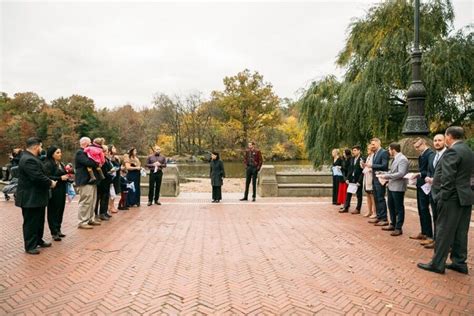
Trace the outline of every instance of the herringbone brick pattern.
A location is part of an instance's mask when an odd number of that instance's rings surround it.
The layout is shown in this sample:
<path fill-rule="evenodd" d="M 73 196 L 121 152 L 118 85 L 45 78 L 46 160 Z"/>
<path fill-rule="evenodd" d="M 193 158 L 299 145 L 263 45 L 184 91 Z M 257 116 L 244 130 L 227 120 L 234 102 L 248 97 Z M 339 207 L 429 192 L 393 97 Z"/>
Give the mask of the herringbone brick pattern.
<path fill-rule="evenodd" d="M 240 203 L 237 195 L 219 204 L 208 203 L 208 196 L 187 194 L 180 198 L 164 198 L 162 206 L 136 208 L 115 215 L 112 220 L 92 230 L 76 230 L 77 203 L 67 204 L 64 229 L 67 237 L 36 256 L 24 255 L 21 234 L 21 211 L 10 202 L 0 201 L 1 234 L 0 253 L 0 314 L 37 314 L 152 315 L 157 314 L 280 315 L 400 315 L 474 315 L 474 278 L 449 271 L 441 276 L 416 269 L 416 262 L 429 260 L 431 253 L 407 237 L 418 232 L 417 213 L 408 212 L 403 236 L 394 238 L 367 223 L 366 218 L 359 215 L 341 214 L 325 199 L 260 199 L 255 203 Z M 471 233 L 469 263 L 474 262 Z"/>

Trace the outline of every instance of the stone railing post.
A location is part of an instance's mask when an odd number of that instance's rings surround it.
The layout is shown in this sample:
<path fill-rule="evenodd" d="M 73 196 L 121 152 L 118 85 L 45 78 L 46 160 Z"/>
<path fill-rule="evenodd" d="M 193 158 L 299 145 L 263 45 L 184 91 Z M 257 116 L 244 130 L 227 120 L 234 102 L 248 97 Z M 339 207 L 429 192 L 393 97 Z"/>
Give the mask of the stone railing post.
<path fill-rule="evenodd" d="M 263 165 L 259 173 L 258 180 L 258 184 L 257 191 L 260 197 L 278 197 L 278 183 L 277 183 L 275 167 L 272 165 Z"/>
<path fill-rule="evenodd" d="M 178 196 L 180 192 L 179 181 L 179 171 L 177 165 L 167 165 L 167 167 L 163 169 L 163 176 L 160 195 L 165 196 L 172 197 L 176 197 Z"/>

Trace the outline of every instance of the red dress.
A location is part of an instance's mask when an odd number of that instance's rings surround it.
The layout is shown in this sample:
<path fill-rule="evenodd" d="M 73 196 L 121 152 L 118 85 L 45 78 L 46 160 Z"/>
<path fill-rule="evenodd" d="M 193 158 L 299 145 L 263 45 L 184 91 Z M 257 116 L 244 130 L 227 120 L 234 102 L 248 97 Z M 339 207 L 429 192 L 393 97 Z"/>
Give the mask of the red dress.
<path fill-rule="evenodd" d="M 339 204 L 343 204 L 345 203 L 347 191 L 348 185 L 346 182 L 340 182 L 338 187 L 338 191 L 337 202 Z"/>

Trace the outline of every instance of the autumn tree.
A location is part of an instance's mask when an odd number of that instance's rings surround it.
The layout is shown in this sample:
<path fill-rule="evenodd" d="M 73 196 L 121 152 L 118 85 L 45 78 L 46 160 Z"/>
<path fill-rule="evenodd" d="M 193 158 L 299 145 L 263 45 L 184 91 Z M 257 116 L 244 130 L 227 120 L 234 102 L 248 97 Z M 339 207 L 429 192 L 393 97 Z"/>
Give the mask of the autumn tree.
<path fill-rule="evenodd" d="M 232 136 L 234 142 L 240 143 L 241 147 L 245 148 L 249 140 L 256 136 L 259 130 L 266 126 L 276 125 L 280 123 L 280 116 L 278 110 L 279 98 L 273 93 L 273 88 L 271 84 L 263 81 L 263 76 L 256 72 L 252 73 L 247 69 L 234 76 L 224 78 L 224 83 L 225 87 L 224 91 L 214 91 L 212 94 L 213 101 L 217 103 L 223 110 L 226 114 L 226 123 L 234 132 Z"/>
<path fill-rule="evenodd" d="M 359 143 L 363 145 L 373 136 L 380 137 L 386 141 L 396 140 L 400 137 L 404 119 L 406 115 L 406 93 L 411 81 L 410 53 L 413 43 L 413 3 L 401 0 L 383 2 L 372 7 L 365 16 L 354 21 L 349 27 L 349 33 L 345 46 L 337 57 L 337 64 L 345 69 L 344 79 L 339 81 L 333 75 L 313 82 L 300 99 L 301 119 L 306 128 L 306 147 L 311 158 L 319 166 L 329 157 L 331 148 Z M 452 24 L 454 16 L 450 0 L 436 0 L 423 3 L 420 9 L 421 20 L 420 41 L 423 52 L 423 80 L 427 89 L 426 112 L 433 133 L 455 122 L 459 124 L 474 119 L 472 95 L 474 74 L 473 69 L 474 52 L 473 35 L 468 29 L 452 34 Z"/>

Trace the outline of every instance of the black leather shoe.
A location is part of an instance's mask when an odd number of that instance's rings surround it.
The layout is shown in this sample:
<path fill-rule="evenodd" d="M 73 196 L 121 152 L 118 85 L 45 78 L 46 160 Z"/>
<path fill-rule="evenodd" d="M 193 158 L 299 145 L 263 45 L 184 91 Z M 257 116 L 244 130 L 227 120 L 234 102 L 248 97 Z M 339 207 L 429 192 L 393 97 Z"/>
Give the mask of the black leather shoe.
<path fill-rule="evenodd" d="M 152 202 L 150 200 L 147 204 L 147 206 L 151 206 L 152 204 Z"/>
<path fill-rule="evenodd" d="M 348 212 L 348 208 L 343 208 L 338 211 L 340 213 L 347 213 Z"/>
<path fill-rule="evenodd" d="M 249 199 L 245 198 L 241 198 L 243 199 L 240 199 L 240 201 L 247 201 Z"/>
<path fill-rule="evenodd" d="M 387 231 L 395 231 L 395 227 L 392 225 L 388 225 L 390 226 L 382 227 L 382 230 Z"/>
<path fill-rule="evenodd" d="M 445 272 L 444 270 L 440 270 L 434 267 L 433 267 L 431 263 L 423 264 L 424 263 L 419 263 L 417 264 L 418 268 L 432 272 L 440 274 L 444 274 Z"/>
<path fill-rule="evenodd" d="M 106 215 L 102 214 L 98 216 L 100 217 L 99 218 L 104 221 L 109 221 L 109 219 Z"/>
<path fill-rule="evenodd" d="M 256 198 L 252 198 L 252 202 L 255 202 L 256 200 Z"/>
<path fill-rule="evenodd" d="M 52 237 L 54 241 L 61 241 L 61 239 L 59 235 L 53 235 Z"/>
<path fill-rule="evenodd" d="M 51 247 L 52 245 L 52 243 L 48 242 L 44 242 L 40 244 L 37 246 L 43 248 Z"/>
<path fill-rule="evenodd" d="M 26 253 L 33 255 L 37 255 L 41 253 L 40 252 L 38 249 L 33 249 L 29 250 L 26 250 Z"/>
<path fill-rule="evenodd" d="M 463 274 L 468 274 L 468 269 L 467 265 L 460 265 L 452 264 L 448 264 L 447 263 L 446 268 Z"/>
<path fill-rule="evenodd" d="M 59 232 L 58 236 L 61 237 L 66 237 L 66 235 L 61 232 Z"/>
<path fill-rule="evenodd" d="M 157 205 L 161 205 L 162 204 L 158 201 L 155 201 L 156 206 Z"/>

